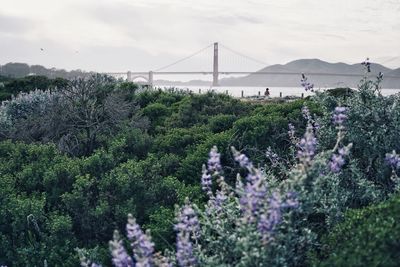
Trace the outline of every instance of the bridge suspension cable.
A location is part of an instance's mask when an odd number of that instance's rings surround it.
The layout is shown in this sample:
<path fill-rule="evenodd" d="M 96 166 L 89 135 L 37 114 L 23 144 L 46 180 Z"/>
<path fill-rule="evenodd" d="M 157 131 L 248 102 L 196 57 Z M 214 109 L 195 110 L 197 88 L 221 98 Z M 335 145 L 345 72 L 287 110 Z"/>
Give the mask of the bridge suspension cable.
<path fill-rule="evenodd" d="M 214 45 L 212 44 L 209 45 L 201 49 L 196 52 L 185 57 L 172 63 L 154 70 L 156 72 L 160 71 L 175 65 L 191 58 L 201 53 L 206 50 L 212 46 Z"/>
<path fill-rule="evenodd" d="M 255 62 L 263 66 L 263 67 L 267 67 L 267 66 L 271 65 L 271 64 L 261 61 L 252 57 L 246 55 L 242 53 L 228 47 L 221 44 L 220 43 L 220 47 L 221 47 L 237 55 L 247 59 L 251 61 Z"/>

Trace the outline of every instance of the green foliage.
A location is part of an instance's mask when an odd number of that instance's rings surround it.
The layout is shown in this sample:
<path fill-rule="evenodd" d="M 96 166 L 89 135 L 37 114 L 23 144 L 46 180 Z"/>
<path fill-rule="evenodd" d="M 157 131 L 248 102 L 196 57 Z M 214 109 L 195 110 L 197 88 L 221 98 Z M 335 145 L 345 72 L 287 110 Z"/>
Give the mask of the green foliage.
<path fill-rule="evenodd" d="M 233 124 L 237 119 L 238 118 L 234 115 L 226 114 L 221 114 L 211 117 L 209 120 L 210 128 L 212 132 L 217 133 L 222 132 L 228 130 L 232 128 Z"/>
<path fill-rule="evenodd" d="M 330 114 L 335 106 L 339 105 L 349 107 L 347 126 L 346 142 L 353 143 L 352 156 L 357 163 L 358 171 L 371 182 L 383 190 L 384 196 L 386 196 L 393 191 L 394 185 L 392 180 L 388 178 L 392 172 L 384 161 L 385 154 L 394 150 L 400 151 L 400 144 L 398 141 L 398 134 L 400 130 L 400 98 L 397 94 L 386 98 L 380 94 L 379 85 L 371 81 L 364 80 L 360 85 L 358 91 L 354 93 L 352 97 L 345 98 L 336 98 L 325 94 L 319 95 L 318 100 L 326 114 Z M 321 121 L 320 142 L 321 148 L 326 148 L 332 146 L 335 141 L 335 129 L 332 125 L 330 116 L 324 116 Z M 351 175 L 348 180 L 353 180 Z"/>
<path fill-rule="evenodd" d="M 345 97 L 322 94 L 310 99 L 282 103 L 252 104 L 214 93 L 195 95 L 179 91 L 165 91 L 157 90 L 140 92 L 134 84 L 105 79 L 81 84 L 89 87 L 89 91 L 81 90 L 84 86 L 68 91 L 33 91 L 9 104 L 4 102 L 0 110 L 0 156 L 0 263 L 12 266 L 42 266 L 45 259 L 50 266 L 77 266 L 78 260 L 75 247 L 85 248 L 97 262 L 109 264 L 107 243 L 115 228 L 123 232 L 127 214 L 132 213 L 140 224 L 151 230 L 156 247 L 161 250 L 173 248 L 175 240 L 172 228 L 175 204 L 182 204 L 187 196 L 201 208 L 207 200 L 199 184 L 202 166 L 207 160 L 210 148 L 215 145 L 219 148 L 225 179 L 232 187 L 236 181 L 236 174 L 245 172 L 235 164 L 229 148 L 234 146 L 252 158 L 254 164 L 264 171 L 270 188 L 283 188 L 297 191 L 302 205 L 298 212 L 290 215 L 281 226 L 282 232 L 275 237 L 280 245 L 267 251 L 276 257 L 270 265 L 279 266 L 304 265 L 307 261 L 307 252 L 323 248 L 321 236 L 326 236 L 342 219 L 346 209 L 363 207 L 382 200 L 395 191 L 395 182 L 391 178 L 391 169 L 383 163 L 385 154 L 395 149 L 400 151 L 398 139 L 400 110 L 399 96 L 382 97 L 372 84 L 368 83 L 352 94 Z M 288 135 L 288 123 L 294 124 L 296 138 L 302 138 L 307 122 L 300 111 L 304 105 L 308 107 L 319 129 L 314 131 L 318 138 L 317 155 L 306 172 L 298 173 L 296 149 Z M 346 134 L 341 143 L 353 143 L 352 151 L 340 173 L 329 173 L 326 166 L 337 140 L 337 129 L 332 124 L 331 112 L 338 104 L 349 107 Z M 81 96 L 65 105 L 65 96 L 81 91 Z M 267 150 L 276 153 L 279 159 L 274 163 L 266 155 Z M 38 85 L 46 79 L 31 80 Z M 324 260 L 329 260 L 327 254 L 321 254 Z M 3 84 L 13 79 L 4 79 Z"/>
<path fill-rule="evenodd" d="M 49 90 L 55 90 L 58 88 L 63 88 L 68 85 L 68 80 L 62 79 L 63 78 L 50 79 L 44 76 L 38 76 L 35 75 L 31 76 L 27 76 L 23 78 L 12 79 L 12 78 L 7 79 L 3 82 L 3 86 L 0 86 L 0 101 L 2 101 L 10 99 L 12 95 L 16 95 L 22 92 L 27 92 L 36 90 L 40 90 L 44 91 Z"/>
<path fill-rule="evenodd" d="M 328 95 L 338 98 L 346 98 L 354 95 L 354 90 L 353 90 L 350 88 L 334 88 L 336 89 L 331 89 L 327 90 Z"/>
<path fill-rule="evenodd" d="M 380 204 L 367 207 L 360 210 L 352 210 L 347 213 L 343 222 L 337 226 L 327 235 L 323 239 L 324 243 L 321 249 L 320 255 L 321 261 L 314 264 L 318 266 L 398 266 L 399 261 L 400 241 L 399 243 L 400 231 L 400 227 L 399 223 L 400 217 L 400 197 L 396 195 Z"/>

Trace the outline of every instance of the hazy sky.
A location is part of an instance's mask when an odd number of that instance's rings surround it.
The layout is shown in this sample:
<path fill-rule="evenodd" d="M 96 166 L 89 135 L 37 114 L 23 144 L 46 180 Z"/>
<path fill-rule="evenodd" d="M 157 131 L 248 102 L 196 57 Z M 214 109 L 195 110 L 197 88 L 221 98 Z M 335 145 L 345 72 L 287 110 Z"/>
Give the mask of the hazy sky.
<path fill-rule="evenodd" d="M 359 62 L 367 56 L 390 65 L 400 64 L 400 0 L 245 0 L 81 0 L 0 0 L 0 65 L 9 62 L 25 62 L 31 64 L 40 64 L 51 67 L 100 71 L 145 71 L 158 68 L 194 52 L 216 41 L 242 53 L 268 63 L 282 63 L 301 58 L 318 58 L 332 62 Z M 211 68 L 211 49 L 209 54 L 183 64 L 181 68 Z M 230 59 L 232 66 L 237 63 L 250 68 L 263 67 Z"/>

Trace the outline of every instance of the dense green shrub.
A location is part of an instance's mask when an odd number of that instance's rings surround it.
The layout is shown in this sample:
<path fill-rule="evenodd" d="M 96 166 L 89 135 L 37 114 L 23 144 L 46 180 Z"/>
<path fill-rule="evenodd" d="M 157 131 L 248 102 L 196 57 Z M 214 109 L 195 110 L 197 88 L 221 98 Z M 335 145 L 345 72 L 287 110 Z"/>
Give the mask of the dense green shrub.
<path fill-rule="evenodd" d="M 238 118 L 234 115 L 226 114 L 222 114 L 211 117 L 209 120 L 210 128 L 212 132 L 217 133 L 227 130 L 232 128 L 233 124 L 237 119 Z"/>
<path fill-rule="evenodd" d="M 397 195 L 380 204 L 371 206 L 358 210 L 352 210 L 347 213 L 343 222 L 332 229 L 328 235 L 323 238 L 324 243 L 321 248 L 320 256 L 323 260 L 314 263 L 318 266 L 398 266 L 400 255 L 400 197 Z"/>

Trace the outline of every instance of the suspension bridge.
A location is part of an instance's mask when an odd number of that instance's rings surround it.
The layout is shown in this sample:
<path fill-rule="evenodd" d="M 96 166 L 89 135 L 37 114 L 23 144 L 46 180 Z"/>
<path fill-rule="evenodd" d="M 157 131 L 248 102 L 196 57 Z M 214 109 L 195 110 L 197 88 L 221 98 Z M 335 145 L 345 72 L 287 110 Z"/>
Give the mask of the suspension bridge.
<path fill-rule="evenodd" d="M 216 87 L 220 84 L 219 80 L 221 75 L 297 75 L 300 77 L 303 73 L 307 75 L 318 76 L 356 77 L 362 78 L 363 74 L 315 72 L 305 72 L 297 71 L 299 72 L 281 71 L 259 71 L 260 67 L 264 68 L 271 65 L 260 60 L 244 54 L 221 44 L 215 42 L 185 57 L 166 65 L 151 71 L 107 72 L 106 74 L 117 78 L 121 78 L 126 80 L 141 83 L 153 88 L 154 82 L 154 77 L 170 75 L 212 75 L 211 87 Z M 225 53 L 230 53 L 243 60 L 257 64 L 258 68 L 257 70 L 249 71 L 244 70 L 240 71 L 226 70 L 221 71 L 221 61 L 220 52 L 222 48 Z M 206 52 L 208 58 L 211 55 L 207 54 L 211 50 L 212 54 L 210 58 L 212 59 L 212 70 L 200 71 L 197 70 L 191 71 L 170 70 L 173 66 L 180 65 L 184 62 L 186 62 L 190 59 L 200 55 L 204 56 Z M 234 65 L 230 56 L 226 56 L 231 59 L 225 67 Z M 400 79 L 400 76 L 385 76 L 393 78 Z M 209 65 L 209 60 L 206 64 Z"/>

